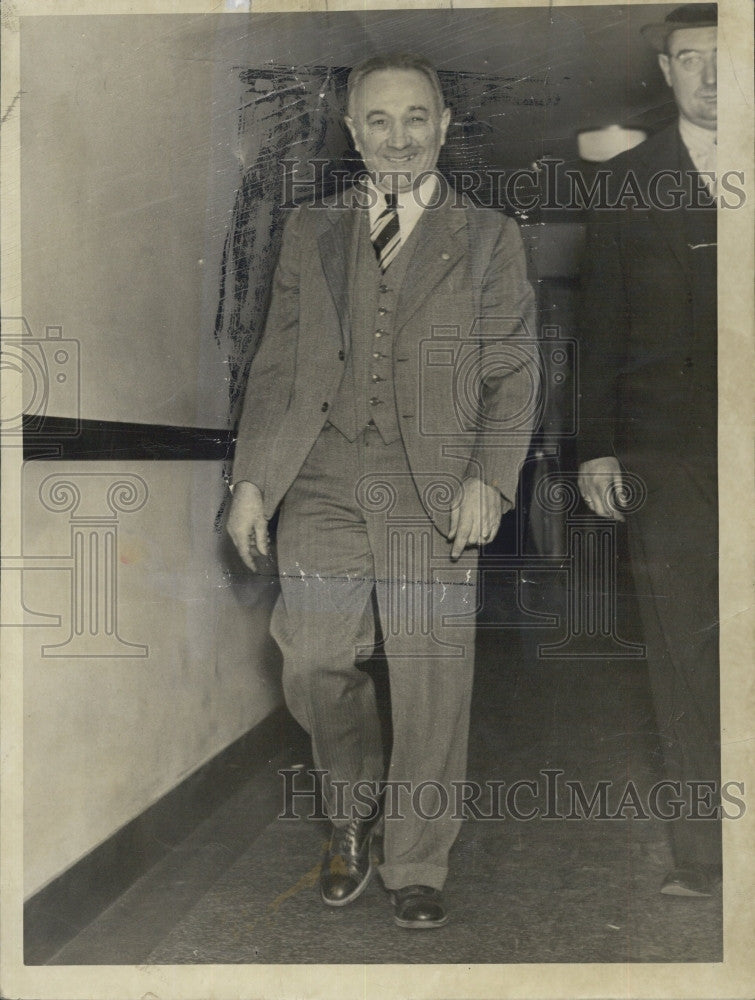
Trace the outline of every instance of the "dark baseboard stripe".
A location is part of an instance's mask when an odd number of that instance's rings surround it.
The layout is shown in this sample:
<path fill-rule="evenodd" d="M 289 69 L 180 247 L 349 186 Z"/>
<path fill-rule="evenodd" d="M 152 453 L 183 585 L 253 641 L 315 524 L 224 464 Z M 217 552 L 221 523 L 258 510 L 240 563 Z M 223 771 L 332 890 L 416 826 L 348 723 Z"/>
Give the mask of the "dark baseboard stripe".
<path fill-rule="evenodd" d="M 25 415 L 23 419 L 24 459 L 91 460 L 232 460 L 236 436 L 232 430 L 132 423 Z"/>
<path fill-rule="evenodd" d="M 24 907 L 24 960 L 27 965 L 43 964 L 98 916 L 176 845 L 180 843 L 217 808 L 248 782 L 253 774 L 293 740 L 296 726 L 282 705 L 251 730 L 213 758 L 133 820 L 117 831 L 106 841 L 28 900 Z"/>

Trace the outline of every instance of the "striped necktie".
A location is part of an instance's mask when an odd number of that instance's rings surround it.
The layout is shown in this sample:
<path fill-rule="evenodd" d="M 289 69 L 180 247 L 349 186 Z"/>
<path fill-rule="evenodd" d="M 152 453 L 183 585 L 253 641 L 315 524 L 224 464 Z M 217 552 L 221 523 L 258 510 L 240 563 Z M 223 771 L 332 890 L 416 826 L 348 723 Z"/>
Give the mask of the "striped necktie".
<path fill-rule="evenodd" d="M 393 194 L 385 194 L 386 207 L 377 218 L 370 232 L 370 236 L 381 271 L 384 273 L 396 255 L 401 245 L 401 238 L 397 208 L 397 196 Z"/>

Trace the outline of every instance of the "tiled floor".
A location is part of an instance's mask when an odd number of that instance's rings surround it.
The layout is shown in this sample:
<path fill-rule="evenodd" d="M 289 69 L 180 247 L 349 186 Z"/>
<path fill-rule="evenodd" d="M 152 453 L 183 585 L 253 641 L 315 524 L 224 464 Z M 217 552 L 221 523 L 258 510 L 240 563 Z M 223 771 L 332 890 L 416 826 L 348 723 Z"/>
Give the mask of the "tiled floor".
<path fill-rule="evenodd" d="M 446 928 L 424 935 L 399 929 L 391 921 L 389 903 L 377 877 L 354 905 L 334 911 L 321 905 L 317 891 L 317 864 L 327 829 L 318 822 L 275 820 L 261 825 L 259 816 L 274 816 L 282 797 L 278 768 L 301 762 L 301 745 L 275 760 L 50 960 L 49 964 L 491 962 L 650 962 L 721 961 L 721 894 L 699 901 L 660 896 L 658 886 L 671 861 L 662 822 L 651 820 L 480 819 L 467 821 L 455 846 L 446 893 L 451 919 Z M 536 646 L 545 637 L 542 631 L 493 630 L 480 632 L 468 777 L 481 781 L 543 780 L 542 769 L 564 770 L 560 780 L 582 781 L 588 790 L 604 779 L 620 790 L 629 780 L 646 789 L 657 776 L 653 722 L 643 661 L 561 661 L 538 658 Z M 555 811 L 569 812 L 561 798 Z"/>

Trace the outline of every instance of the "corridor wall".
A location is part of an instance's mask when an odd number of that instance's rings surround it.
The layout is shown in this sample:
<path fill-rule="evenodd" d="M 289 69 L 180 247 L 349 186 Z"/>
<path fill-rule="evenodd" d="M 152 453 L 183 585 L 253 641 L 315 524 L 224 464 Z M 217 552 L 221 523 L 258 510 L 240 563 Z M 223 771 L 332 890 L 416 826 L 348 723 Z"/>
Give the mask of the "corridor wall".
<path fill-rule="evenodd" d="M 30 558 L 21 593 L 26 611 L 24 669 L 25 892 L 31 896 L 272 711 L 280 702 L 279 665 L 266 633 L 275 584 L 247 576 L 221 535 L 230 440 L 251 349 L 260 331 L 275 254 L 274 179 L 281 153 L 260 146 L 260 133 L 243 128 L 251 101 L 261 120 L 268 106 L 281 115 L 283 96 L 256 83 L 282 66 L 293 78 L 292 89 L 327 69 L 343 70 L 369 54 L 397 46 L 421 51 L 461 82 L 453 94 L 478 93 L 494 103 L 459 111 L 448 144 L 462 153 L 474 139 L 481 166 L 525 166 L 538 155 L 570 154 L 575 125 L 602 123 L 598 116 L 633 100 L 617 67 L 651 61 L 639 44 L 630 52 L 615 19 L 648 18 L 644 7 L 455 11 L 439 10 L 261 15 L 122 15 L 21 17 L 21 232 L 23 316 L 17 318 L 21 351 L 46 368 L 48 390 L 41 403 L 32 391 L 28 403 L 73 432 L 82 420 L 101 443 L 83 454 L 82 436 L 67 439 L 64 462 L 43 448 L 29 455 L 18 483 L 24 509 L 18 556 Z M 238 191 L 256 184 L 256 173 L 267 178 L 255 231 L 264 243 L 247 262 L 253 305 L 235 328 L 218 309 Z M 94 600 L 93 566 L 111 574 L 112 588 Z M 332 156 L 345 150 L 346 138 L 334 125 L 325 145 Z M 65 644 L 79 625 L 96 641 L 86 649 Z M 124 446 L 126 427 L 145 429 L 136 448 Z M 121 636 L 118 652 L 97 645 L 102 635 Z M 188 443 L 180 461 L 170 451 L 177 434 Z M 50 475 L 71 484 L 51 493 Z M 637 86 L 642 100 L 657 104 L 654 94 Z M 102 516 L 110 527 L 83 523 Z M 297 129 L 288 121 L 294 152 Z M 195 431 L 203 448 L 192 452 Z"/>

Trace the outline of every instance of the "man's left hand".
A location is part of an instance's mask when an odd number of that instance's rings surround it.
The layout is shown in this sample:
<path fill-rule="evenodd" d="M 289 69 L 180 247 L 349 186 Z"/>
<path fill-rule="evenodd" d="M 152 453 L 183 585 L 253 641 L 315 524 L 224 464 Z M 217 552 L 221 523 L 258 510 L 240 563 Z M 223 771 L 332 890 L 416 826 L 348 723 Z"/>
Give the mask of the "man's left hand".
<path fill-rule="evenodd" d="M 451 523 L 448 537 L 453 543 L 451 554 L 452 560 L 457 561 L 465 547 L 486 544 L 494 538 L 499 528 L 502 515 L 502 498 L 500 492 L 477 478 L 471 477 L 464 480 L 461 501 L 454 506 L 451 512 Z"/>

